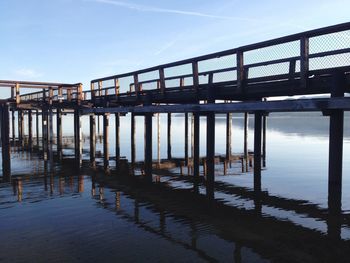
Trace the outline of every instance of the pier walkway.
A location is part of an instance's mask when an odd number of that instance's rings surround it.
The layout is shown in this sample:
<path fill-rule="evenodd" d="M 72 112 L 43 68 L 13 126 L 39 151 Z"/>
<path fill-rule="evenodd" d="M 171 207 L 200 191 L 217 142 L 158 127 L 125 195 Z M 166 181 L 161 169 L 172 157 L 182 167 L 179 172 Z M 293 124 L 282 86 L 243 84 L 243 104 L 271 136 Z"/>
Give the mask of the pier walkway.
<path fill-rule="evenodd" d="M 212 198 L 214 194 L 215 136 L 215 114 L 225 113 L 227 117 L 226 159 L 231 160 L 231 121 L 233 112 L 245 113 L 246 126 L 249 114 L 254 114 L 254 190 L 261 191 L 261 168 L 266 146 L 266 118 L 270 112 L 305 111 L 320 111 L 326 116 L 330 116 L 329 149 L 329 190 L 331 198 L 337 200 L 341 197 L 343 131 L 344 111 L 350 110 L 350 98 L 343 95 L 350 92 L 350 23 L 344 23 L 219 52 L 127 73 L 110 76 L 92 80 L 90 90 L 84 90 L 81 83 L 71 84 L 0 80 L 0 88 L 10 90 L 12 96 L 0 102 L 2 156 L 3 160 L 3 177 L 9 178 L 11 173 L 10 152 L 11 145 L 18 144 L 24 147 L 24 115 L 28 115 L 28 149 L 32 149 L 35 140 L 37 145 L 42 145 L 45 160 L 53 160 L 52 144 L 55 138 L 57 145 L 57 152 L 62 154 L 62 114 L 74 114 L 74 126 L 75 158 L 79 166 L 82 153 L 81 123 L 80 116 L 90 115 L 90 163 L 95 166 L 96 152 L 96 117 L 103 116 L 104 165 L 108 169 L 110 157 L 108 150 L 108 130 L 110 114 L 114 114 L 116 122 L 116 164 L 120 158 L 120 117 L 132 113 L 131 124 L 132 152 L 131 163 L 135 163 L 135 116 L 140 115 L 145 117 L 145 139 L 144 172 L 146 180 L 152 181 L 152 144 L 152 121 L 155 113 L 168 113 L 168 156 L 171 160 L 170 130 L 172 113 L 185 113 L 185 141 L 188 142 L 188 119 L 192 118 L 193 128 L 190 135 L 193 139 L 191 161 L 189 155 L 189 144 L 185 144 L 185 165 L 192 164 L 194 177 L 198 178 L 200 174 L 199 140 L 200 136 L 199 117 L 205 115 L 207 119 L 206 174 L 207 195 Z M 36 116 L 36 139 L 33 135 L 32 116 Z M 246 141 L 243 159 L 249 159 Z M 321 98 L 310 98 L 306 95 L 325 95 Z M 55 117 L 56 131 L 52 130 Z M 16 116 L 18 124 L 16 133 L 15 127 Z M 294 96 L 287 101 L 286 96 Z M 39 139 L 39 128 L 42 134 Z M 338 205 L 335 210 L 341 209 Z"/>

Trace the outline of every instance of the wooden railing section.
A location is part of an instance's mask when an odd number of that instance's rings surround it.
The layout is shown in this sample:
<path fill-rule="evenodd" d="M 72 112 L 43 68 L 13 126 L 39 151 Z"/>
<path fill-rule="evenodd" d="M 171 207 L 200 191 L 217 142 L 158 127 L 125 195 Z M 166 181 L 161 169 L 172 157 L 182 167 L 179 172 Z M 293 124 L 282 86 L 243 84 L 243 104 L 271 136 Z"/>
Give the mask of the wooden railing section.
<path fill-rule="evenodd" d="M 251 84 L 265 82 L 286 80 L 295 81 L 298 86 L 307 89 L 309 79 L 337 69 L 350 70 L 350 22 L 305 32 L 220 52 L 183 60 L 136 71 L 97 79 L 91 81 L 91 90 L 84 95 L 90 99 L 103 96 L 137 96 L 145 90 L 158 90 L 163 93 L 171 90 L 188 89 L 198 90 L 204 83 L 214 86 L 228 85 L 244 94 Z"/>

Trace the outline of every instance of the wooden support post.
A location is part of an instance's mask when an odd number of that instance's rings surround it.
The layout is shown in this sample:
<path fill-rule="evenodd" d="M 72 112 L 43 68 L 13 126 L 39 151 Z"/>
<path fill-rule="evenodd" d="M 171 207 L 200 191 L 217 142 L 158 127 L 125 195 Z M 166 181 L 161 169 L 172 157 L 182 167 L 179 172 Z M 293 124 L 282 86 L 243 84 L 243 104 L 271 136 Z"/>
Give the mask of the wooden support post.
<path fill-rule="evenodd" d="M 39 110 L 36 110 L 36 134 L 37 146 L 39 149 Z"/>
<path fill-rule="evenodd" d="M 44 106 L 42 109 L 42 145 L 42 146 L 44 158 L 44 161 L 48 160 L 47 159 L 48 140 L 48 117 L 47 110 Z"/>
<path fill-rule="evenodd" d="M 134 163 L 135 163 L 136 157 L 136 137 L 135 139 L 136 133 L 136 131 L 135 116 L 133 112 L 131 115 L 131 162 Z"/>
<path fill-rule="evenodd" d="M 75 109 L 74 112 L 74 134 L 75 152 L 75 157 L 76 163 L 78 168 L 80 168 L 81 162 L 82 161 L 81 158 L 82 151 L 81 144 L 81 131 L 80 114 L 79 109 Z"/>
<path fill-rule="evenodd" d="M 261 189 L 261 153 L 262 125 L 262 113 L 260 112 L 255 112 L 254 131 L 254 189 L 260 191 Z"/>
<path fill-rule="evenodd" d="M 189 165 L 189 161 L 188 146 L 188 114 L 186 111 L 185 116 L 185 140 L 184 147 L 185 155 L 184 153 L 185 159 L 185 166 L 188 166 Z"/>
<path fill-rule="evenodd" d="M 101 116 L 97 115 L 97 127 L 98 125 L 97 130 L 97 135 L 99 138 L 100 134 L 100 117 Z"/>
<path fill-rule="evenodd" d="M 171 142 L 171 113 L 168 113 L 167 116 L 167 157 L 169 161 L 172 157 Z"/>
<path fill-rule="evenodd" d="M 342 175 L 343 153 L 343 141 L 344 119 L 344 110 L 333 110 L 329 112 L 330 117 L 329 134 L 329 156 L 328 179 L 328 200 L 329 212 L 331 216 L 336 216 L 341 214 L 342 183 Z M 343 97 L 346 84 L 346 79 L 344 73 L 336 71 L 338 72 L 334 72 L 331 93 L 331 98 L 339 97 Z M 334 233 L 331 235 L 334 236 Z"/>
<path fill-rule="evenodd" d="M 12 137 L 13 145 L 15 145 L 16 134 L 15 133 L 15 111 L 16 110 L 12 109 Z"/>
<path fill-rule="evenodd" d="M 103 116 L 103 144 L 104 162 L 104 169 L 108 170 L 109 168 L 109 130 L 109 114 L 107 113 L 106 112 Z"/>
<path fill-rule="evenodd" d="M 249 115 L 246 111 L 244 114 L 244 155 L 246 170 L 247 173 L 249 169 L 248 164 L 249 155 L 248 150 L 248 138 L 249 120 Z"/>
<path fill-rule="evenodd" d="M 29 135 L 28 142 L 30 152 L 32 150 L 33 142 L 32 124 L 32 110 L 28 110 L 28 137 Z"/>
<path fill-rule="evenodd" d="M 255 211 L 257 215 L 261 215 L 262 211 L 261 194 L 261 149 L 262 143 L 261 145 L 262 135 L 262 112 L 255 112 L 254 129 L 254 199 Z"/>
<path fill-rule="evenodd" d="M 144 166 L 146 176 L 148 181 L 152 181 L 152 134 L 152 113 L 146 113 L 145 116 L 145 153 L 144 151 L 145 158 L 144 156 L 145 164 L 145 168 Z"/>
<path fill-rule="evenodd" d="M 116 163 L 118 163 L 120 159 L 120 115 L 121 114 L 117 113 L 115 115 L 115 138 L 116 142 L 115 143 L 115 147 Z"/>
<path fill-rule="evenodd" d="M 18 110 L 18 131 L 19 143 L 22 148 L 24 145 L 23 132 L 24 134 L 24 115 L 22 110 Z"/>
<path fill-rule="evenodd" d="M 232 149 L 232 113 L 227 113 L 226 116 L 226 160 L 230 162 L 231 161 Z"/>
<path fill-rule="evenodd" d="M 63 158 L 62 157 L 62 112 L 60 108 L 57 108 L 56 117 L 56 127 L 57 151 L 59 159 Z"/>
<path fill-rule="evenodd" d="M 48 114 L 48 140 L 49 144 L 48 147 L 48 151 L 50 163 L 50 168 L 52 168 L 53 164 L 53 141 L 54 143 L 53 136 L 53 110 L 50 102 L 50 105 Z"/>
<path fill-rule="evenodd" d="M 9 138 L 10 130 L 10 129 L 9 109 L 7 105 L 4 104 L 0 106 L 1 114 L 0 113 L 1 119 L 1 136 L 2 158 L 2 172 L 3 180 L 5 181 L 9 181 L 10 179 L 11 173 L 10 142 L 10 136 Z"/>
<path fill-rule="evenodd" d="M 200 115 L 198 112 L 196 112 L 194 113 L 193 114 L 194 119 L 193 126 L 193 170 L 194 176 L 198 178 L 200 173 L 199 174 L 200 156 Z"/>
<path fill-rule="evenodd" d="M 95 156 L 96 158 L 96 120 L 95 115 L 90 115 L 89 119 L 90 121 L 90 162 L 94 168 L 95 164 L 96 166 Z"/>
<path fill-rule="evenodd" d="M 214 192 L 215 170 L 215 112 L 211 112 L 207 114 L 207 155 L 206 159 L 207 171 L 206 194 L 209 199 L 213 199 L 214 197 Z"/>
<path fill-rule="evenodd" d="M 263 167 L 266 167 L 266 137 L 267 121 L 267 114 L 265 114 L 263 115 L 262 124 L 262 151 L 263 163 Z"/>
<path fill-rule="evenodd" d="M 161 143 L 160 140 L 161 139 L 160 132 L 160 115 L 158 112 L 157 117 L 157 161 L 159 166 L 161 161 L 160 152 Z"/>

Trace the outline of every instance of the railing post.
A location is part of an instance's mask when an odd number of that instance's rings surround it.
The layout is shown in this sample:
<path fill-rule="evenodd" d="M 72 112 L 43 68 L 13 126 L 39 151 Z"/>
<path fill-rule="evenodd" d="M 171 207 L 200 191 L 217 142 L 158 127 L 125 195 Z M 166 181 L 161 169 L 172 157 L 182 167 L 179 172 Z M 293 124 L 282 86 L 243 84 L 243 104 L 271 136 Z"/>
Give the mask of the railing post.
<path fill-rule="evenodd" d="M 163 94 L 165 91 L 166 86 L 165 81 L 165 79 L 164 68 L 160 68 L 159 71 L 160 88 L 160 89 Z"/>
<path fill-rule="evenodd" d="M 82 83 L 79 83 L 77 89 L 77 97 L 78 105 L 80 105 L 82 100 L 83 100 L 83 96 L 82 96 L 83 94 L 82 89 L 83 91 L 83 87 Z"/>
<path fill-rule="evenodd" d="M 19 104 L 20 102 L 20 86 L 17 82 L 15 86 L 16 94 L 16 104 Z"/>
<path fill-rule="evenodd" d="M 62 87 L 58 87 L 58 102 L 61 103 L 62 103 L 62 98 L 63 92 Z"/>
<path fill-rule="evenodd" d="M 67 101 L 70 102 L 71 102 L 72 98 L 72 90 L 71 89 L 67 89 Z"/>
<path fill-rule="evenodd" d="M 198 67 L 198 63 L 199 62 L 196 61 L 192 62 L 192 67 L 193 81 L 193 85 L 195 90 L 198 91 L 199 86 L 199 82 Z"/>
<path fill-rule="evenodd" d="M 236 54 L 237 70 L 237 88 L 240 93 L 243 93 L 245 88 L 244 89 L 245 81 L 244 63 L 244 58 L 243 51 L 239 50 L 238 50 Z"/>
<path fill-rule="evenodd" d="M 138 98 L 140 90 L 139 88 L 141 87 L 139 87 L 138 74 L 134 74 L 133 79 L 134 77 L 134 83 L 135 93 Z"/>
<path fill-rule="evenodd" d="M 301 87 L 305 89 L 308 87 L 308 82 L 309 62 L 309 38 L 307 37 L 302 37 L 300 41 L 300 73 Z"/>
<path fill-rule="evenodd" d="M 120 89 L 119 79 L 117 78 L 115 79 L 114 80 L 115 94 L 116 97 L 119 95 Z"/>
<path fill-rule="evenodd" d="M 91 98 L 91 99 L 94 103 L 95 99 L 95 95 L 94 84 L 92 81 L 90 84 Z"/>

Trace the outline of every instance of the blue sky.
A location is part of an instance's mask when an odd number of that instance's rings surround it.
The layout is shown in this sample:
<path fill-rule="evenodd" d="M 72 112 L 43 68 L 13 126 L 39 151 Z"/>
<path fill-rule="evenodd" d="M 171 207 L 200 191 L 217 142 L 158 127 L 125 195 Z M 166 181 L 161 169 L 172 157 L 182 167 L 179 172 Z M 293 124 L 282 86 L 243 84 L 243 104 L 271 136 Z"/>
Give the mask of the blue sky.
<path fill-rule="evenodd" d="M 153 66 L 159 64 L 240 46 L 302 31 L 349 21 L 350 0 L 321 1 L 305 0 L 286 1 L 280 0 L 251 1 L 219 0 L 214 1 L 198 0 L 187 1 L 183 0 L 169 1 L 121 0 L 0 0 L 0 79 L 10 79 L 52 81 L 71 83 L 82 82 L 87 90 L 90 79 Z"/>

